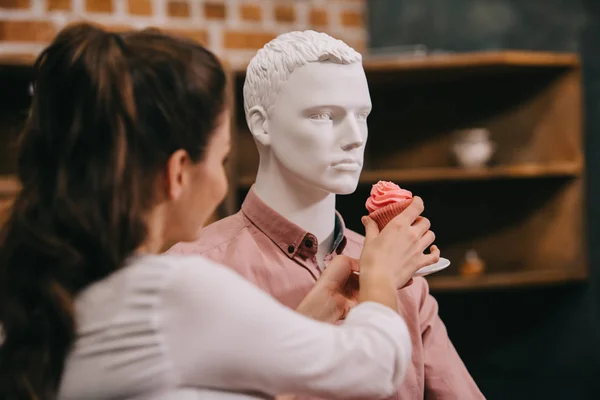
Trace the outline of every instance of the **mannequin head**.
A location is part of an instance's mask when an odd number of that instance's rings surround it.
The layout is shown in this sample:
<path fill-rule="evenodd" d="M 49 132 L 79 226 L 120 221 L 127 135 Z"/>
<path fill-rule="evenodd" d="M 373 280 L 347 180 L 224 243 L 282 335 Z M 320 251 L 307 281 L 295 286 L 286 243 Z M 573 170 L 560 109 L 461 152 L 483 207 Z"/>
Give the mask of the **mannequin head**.
<path fill-rule="evenodd" d="M 288 180 L 295 181 L 316 190 L 337 194 L 349 194 L 355 190 L 362 167 L 367 133 L 366 119 L 371 110 L 371 101 L 361 55 L 343 42 L 325 34 L 311 31 L 285 33 L 279 36 L 259 50 L 248 66 L 244 90 L 244 103 L 247 122 L 257 145 L 260 156 L 259 174 L 268 174 L 276 170 Z"/>

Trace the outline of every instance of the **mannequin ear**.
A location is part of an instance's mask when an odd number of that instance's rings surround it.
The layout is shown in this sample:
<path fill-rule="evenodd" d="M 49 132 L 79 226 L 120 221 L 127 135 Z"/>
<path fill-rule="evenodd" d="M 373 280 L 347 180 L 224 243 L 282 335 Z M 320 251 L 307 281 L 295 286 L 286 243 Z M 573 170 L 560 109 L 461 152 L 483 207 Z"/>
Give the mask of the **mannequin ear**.
<path fill-rule="evenodd" d="M 253 106 L 249 111 L 247 120 L 250 131 L 256 141 L 264 146 L 270 146 L 270 136 L 268 130 L 268 121 L 267 114 L 263 107 L 259 106 Z"/>

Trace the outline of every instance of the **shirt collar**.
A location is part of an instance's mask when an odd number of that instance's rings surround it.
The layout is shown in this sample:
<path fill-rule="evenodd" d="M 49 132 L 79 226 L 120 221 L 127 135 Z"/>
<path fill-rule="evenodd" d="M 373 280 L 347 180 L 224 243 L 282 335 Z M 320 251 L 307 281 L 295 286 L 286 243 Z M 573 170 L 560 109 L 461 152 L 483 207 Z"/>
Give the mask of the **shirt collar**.
<path fill-rule="evenodd" d="M 250 221 L 254 225 L 282 250 L 290 259 L 299 256 L 304 259 L 315 257 L 318 247 L 318 242 L 316 237 L 290 221 L 272 209 L 257 196 L 253 188 L 251 188 L 248 193 L 242 205 L 241 209 L 243 213 Z M 340 214 L 336 211 L 335 218 L 334 239 L 332 247 L 338 255 L 344 250 L 347 241 L 345 235 L 346 226 Z"/>

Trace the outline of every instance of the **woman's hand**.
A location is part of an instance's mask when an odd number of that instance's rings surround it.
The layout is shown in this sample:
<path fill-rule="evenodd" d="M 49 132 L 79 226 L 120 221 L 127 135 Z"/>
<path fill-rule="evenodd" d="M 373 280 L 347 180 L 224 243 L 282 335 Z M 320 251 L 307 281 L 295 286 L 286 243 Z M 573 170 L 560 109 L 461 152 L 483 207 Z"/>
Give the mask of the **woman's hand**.
<path fill-rule="evenodd" d="M 359 267 L 358 260 L 342 255 L 335 256 L 325 269 L 315 285 L 305 298 L 295 310 L 300 313 L 313 319 L 325 322 L 334 323 L 345 318 L 351 308 L 357 304 L 358 290 L 358 277 L 351 272 L 358 271 Z"/>
<path fill-rule="evenodd" d="M 416 195 L 411 203 L 401 214 L 397 216 L 380 232 L 376 223 L 368 217 L 363 217 L 363 223 L 366 231 L 365 242 L 360 262 L 361 268 L 361 278 L 375 277 L 380 281 L 390 280 L 398 288 L 403 287 L 409 283 L 414 273 L 421 268 L 439 261 L 440 252 L 436 246 L 431 246 L 436 237 L 430 229 L 430 221 L 426 218 L 420 216 L 424 209 L 423 200 Z M 426 254 L 423 252 L 430 246 L 430 253 Z"/>

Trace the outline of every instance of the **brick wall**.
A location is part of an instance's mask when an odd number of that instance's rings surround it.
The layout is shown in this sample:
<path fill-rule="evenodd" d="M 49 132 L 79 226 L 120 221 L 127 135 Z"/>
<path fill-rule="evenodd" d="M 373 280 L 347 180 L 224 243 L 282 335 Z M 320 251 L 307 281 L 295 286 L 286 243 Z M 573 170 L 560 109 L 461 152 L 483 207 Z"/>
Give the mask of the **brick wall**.
<path fill-rule="evenodd" d="M 186 35 L 202 42 L 233 65 L 244 65 L 258 48 L 277 35 L 287 31 L 309 29 L 326 32 L 345 41 L 361 52 L 365 49 L 364 0 L 145 0 L 0 0 L 0 56 L 35 55 L 55 34 L 63 25 L 80 20 L 90 20 L 115 29 L 155 26 Z"/>

